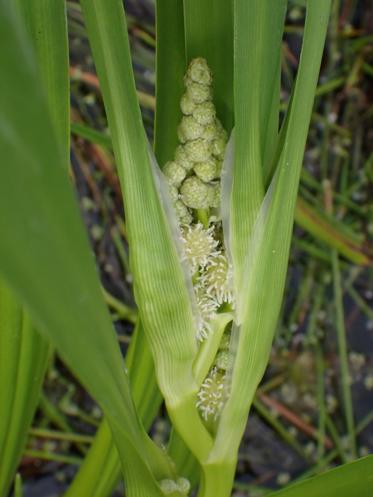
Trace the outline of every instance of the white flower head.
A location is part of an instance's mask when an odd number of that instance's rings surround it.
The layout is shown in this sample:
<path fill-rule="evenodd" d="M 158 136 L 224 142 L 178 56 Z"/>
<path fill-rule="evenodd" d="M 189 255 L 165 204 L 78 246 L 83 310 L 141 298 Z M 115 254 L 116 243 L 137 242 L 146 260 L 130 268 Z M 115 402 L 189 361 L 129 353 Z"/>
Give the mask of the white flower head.
<path fill-rule="evenodd" d="M 223 304 L 224 302 L 233 303 L 234 301 L 232 278 L 232 269 L 226 256 L 224 253 L 220 252 L 210 258 L 208 263 L 200 279 L 205 288 L 207 293 L 217 300 L 218 304 Z"/>
<path fill-rule="evenodd" d="M 196 405 L 200 412 L 202 417 L 206 422 L 211 420 L 216 421 L 220 414 L 227 396 L 226 394 L 225 375 L 220 372 L 215 368 L 212 368 L 202 384 L 197 396 L 198 399 Z"/>
<path fill-rule="evenodd" d="M 219 307 L 219 304 L 216 300 L 206 293 L 205 288 L 201 285 L 196 284 L 194 288 L 199 314 L 199 318 L 197 334 L 197 341 L 202 342 L 208 337 L 211 332 L 211 322 L 213 318 L 214 318 Z"/>
<path fill-rule="evenodd" d="M 205 229 L 201 223 L 198 223 L 182 228 L 182 241 L 184 248 L 186 259 L 190 265 L 192 274 L 193 274 L 201 267 L 205 267 L 208 263 L 210 258 L 218 253 L 216 250 L 218 242 L 214 237 L 215 228 L 211 225 L 209 228 Z"/>

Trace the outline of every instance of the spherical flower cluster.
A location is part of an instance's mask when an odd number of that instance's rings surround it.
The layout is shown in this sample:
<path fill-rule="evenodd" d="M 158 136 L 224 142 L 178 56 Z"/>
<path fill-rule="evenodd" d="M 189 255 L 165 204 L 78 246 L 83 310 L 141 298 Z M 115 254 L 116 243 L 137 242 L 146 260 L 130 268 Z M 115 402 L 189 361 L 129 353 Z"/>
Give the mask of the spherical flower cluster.
<path fill-rule="evenodd" d="M 192 275 L 201 268 L 203 268 L 208 264 L 210 257 L 215 255 L 218 253 L 216 249 L 218 245 L 218 241 L 214 237 L 215 226 L 211 226 L 206 230 L 200 222 L 189 226 L 183 226 L 181 232 L 185 255 L 190 267 Z"/>
<path fill-rule="evenodd" d="M 207 338 L 211 332 L 211 322 L 215 315 L 219 307 L 219 305 L 215 299 L 211 298 L 211 296 L 207 294 L 203 285 L 196 284 L 194 288 L 199 315 L 199 320 L 196 339 L 201 342 Z"/>
<path fill-rule="evenodd" d="M 213 367 L 202 384 L 198 394 L 198 399 L 196 405 L 200 412 L 202 417 L 205 421 L 215 421 L 217 420 L 226 400 L 225 374 L 218 370 L 217 368 Z"/>
<path fill-rule="evenodd" d="M 232 278 L 232 270 L 225 253 L 218 253 L 210 257 L 205 269 L 205 270 L 201 276 L 201 281 L 209 295 L 214 298 L 219 304 L 223 304 L 225 301 L 234 304 Z"/>
<path fill-rule="evenodd" d="M 199 410 L 202 417 L 205 421 L 216 421 L 220 414 L 226 400 L 229 394 L 229 389 L 227 379 L 227 371 L 229 370 L 231 357 L 229 350 L 231 338 L 229 331 L 224 333 L 212 366 L 197 395 L 197 401 L 196 405 Z"/>
<path fill-rule="evenodd" d="M 191 224 L 195 210 L 201 210 L 218 209 L 220 202 L 220 186 L 219 181 L 227 139 L 227 135 L 216 115 L 215 107 L 212 101 L 212 75 L 205 59 L 201 58 L 192 59 L 184 79 L 185 91 L 180 104 L 183 116 L 178 129 L 178 136 L 180 144 L 176 149 L 174 160 L 167 163 L 163 168 L 163 172 L 172 190 L 172 198 L 181 224 Z M 189 215 L 180 207 L 180 202 L 188 209 Z M 175 199 L 175 186 L 178 192 Z"/>

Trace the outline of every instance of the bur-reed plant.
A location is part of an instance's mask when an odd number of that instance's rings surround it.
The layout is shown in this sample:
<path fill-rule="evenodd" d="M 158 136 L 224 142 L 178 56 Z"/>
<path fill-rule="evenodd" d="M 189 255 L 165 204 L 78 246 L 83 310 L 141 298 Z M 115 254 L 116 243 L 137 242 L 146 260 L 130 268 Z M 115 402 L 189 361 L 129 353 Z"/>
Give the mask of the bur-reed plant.
<path fill-rule="evenodd" d="M 68 174 L 69 151 L 68 59 L 65 3 L 61 0 L 0 0 L 0 64 L 3 70 L 0 82 L 0 154 L 7 160 L 0 173 L 0 271 L 5 281 L 43 338 L 36 335 L 24 354 L 11 360 L 12 369 L 31 363 L 41 372 L 46 358 L 33 353 L 38 340 L 50 342 L 101 407 L 106 418 L 68 496 L 107 496 L 121 470 L 127 497 L 188 495 L 196 485 L 200 497 L 223 497 L 231 495 L 238 450 L 253 397 L 266 366 L 282 300 L 301 164 L 328 23 L 330 0 L 309 0 L 306 4 L 306 16 L 299 67 L 288 110 L 280 126 L 279 111 L 282 39 L 287 1 L 237 0 L 158 0 L 157 5 L 157 103 L 154 150 L 149 146 L 143 126 L 134 83 L 123 4 L 117 0 L 80 0 L 102 90 L 123 196 L 138 319 L 138 324 L 124 366 Z M 371 458 L 367 458 L 282 491 L 276 495 L 318 495 L 321 489 L 329 495 L 369 496 Z M 174 430 L 168 449 L 157 446 L 146 432 L 163 397 Z M 19 419 L 19 446 L 2 449 L 2 457 L 14 471 L 31 415 Z M 15 379 L 25 394 L 32 376 Z M 9 387 L 2 397 L 4 405 L 11 406 Z M 31 413 L 35 406 L 33 400 L 21 399 Z M 8 475 L 1 490 L 5 497 L 11 482 Z M 17 326 L 9 321 L 4 324 L 12 334 Z M 10 407 L 18 415 L 19 404 Z M 344 477 L 343 489 L 336 483 Z M 8 379 L 0 377 L 2 388 Z"/>

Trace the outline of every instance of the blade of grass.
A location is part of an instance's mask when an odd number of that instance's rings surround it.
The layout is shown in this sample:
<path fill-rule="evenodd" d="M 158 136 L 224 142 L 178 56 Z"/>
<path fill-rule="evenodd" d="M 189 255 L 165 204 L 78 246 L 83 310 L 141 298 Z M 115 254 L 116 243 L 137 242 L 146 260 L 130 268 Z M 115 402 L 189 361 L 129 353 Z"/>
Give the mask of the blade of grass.
<path fill-rule="evenodd" d="M 118 454 L 112 439 L 110 430 L 105 419 L 99 427 L 90 451 L 84 460 L 77 475 L 67 491 L 64 497 L 105 497 L 111 493 L 119 479 L 120 473 L 120 463 Z M 156 381 L 152 356 L 140 323 L 136 329 L 126 356 L 126 367 L 128 368 L 132 394 L 139 415 L 144 425 L 145 429 L 149 429 L 159 409 L 162 399 Z M 96 468 L 100 468 L 99 473 Z"/>
<path fill-rule="evenodd" d="M 214 101 L 218 116 L 226 130 L 230 131 L 233 125 L 233 9 L 231 0 L 184 0 L 185 46 L 187 62 L 196 57 L 204 57 L 213 73 L 214 81 Z"/>
<path fill-rule="evenodd" d="M 188 287 L 185 283 L 186 278 L 174 240 L 171 228 L 157 190 L 156 165 L 152 165 L 147 142 L 136 97 L 125 18 L 123 8 L 114 0 L 81 0 L 88 33 L 103 94 L 124 198 L 128 238 L 131 249 L 131 268 L 134 279 L 134 292 L 140 315 L 155 362 L 157 377 L 171 417 L 177 429 L 189 442 L 196 454 L 206 454 L 211 446 L 211 438 L 202 423 L 195 406 L 195 398 L 198 387 L 192 377 L 192 363 L 196 352 L 195 325 Z"/>
<path fill-rule="evenodd" d="M 17 6 L 26 24 L 37 57 L 38 67 L 46 92 L 49 109 L 53 123 L 53 128 L 60 145 L 61 162 L 67 168 L 70 163 L 69 149 L 70 129 L 70 112 L 68 62 L 68 47 L 66 6 L 63 0 L 50 1 L 46 0 L 16 0 Z"/>
<path fill-rule="evenodd" d="M 1 130 L 0 153 L 8 158 L 11 167 L 0 169 L 0 228 L 3 235 L 0 251 L 0 268 L 5 278 L 18 296 L 24 301 L 40 331 L 50 338 L 66 362 L 100 404 L 107 416 L 114 434 L 126 477 L 129 495 L 139 496 L 147 492 L 151 495 L 159 495 L 159 488 L 155 480 L 173 474 L 163 453 L 150 442 L 137 417 L 129 391 L 129 385 L 110 318 L 103 301 L 96 271 L 74 197 L 52 128 L 41 82 L 35 69 L 35 60 L 25 33 L 19 23 L 12 6 L 7 2 L 1 4 L 0 27 L 0 64 L 5 70 L 0 82 Z M 23 92 L 26 84 L 28 92 Z"/>
<path fill-rule="evenodd" d="M 341 371 L 341 379 L 343 406 L 345 419 L 349 440 L 350 449 L 352 457 L 356 458 L 356 439 L 354 417 L 352 400 L 350 382 L 350 378 L 348 362 L 347 346 L 343 304 L 343 298 L 341 278 L 339 266 L 338 254 L 334 249 L 331 254 L 332 271 L 333 277 L 334 299 L 336 318 L 336 329 L 338 346 L 340 373 Z"/>
<path fill-rule="evenodd" d="M 7 381 L 8 376 L 12 371 L 16 373 L 11 382 L 12 398 L 2 399 L 0 405 L 4 406 L 2 432 L 4 444 L 0 450 L 0 494 L 6 495 L 27 438 L 27 432 L 32 421 L 39 397 L 48 356 L 49 342 L 39 335 L 30 322 L 29 317 L 18 307 L 21 320 L 20 328 L 13 328 L 3 323 L 2 337 L 4 341 L 1 346 L 2 364 L 8 364 L 7 373 L 1 376 L 1 381 Z M 17 0 L 17 7 L 29 32 L 33 47 L 37 57 L 39 68 L 46 86 L 46 94 L 50 112 L 59 140 L 61 160 L 68 166 L 69 160 L 69 95 L 68 78 L 66 72 L 68 65 L 67 32 L 65 6 L 63 1 L 50 2 Z M 9 291 L 2 288 L 0 299 L 9 297 Z M 10 416 L 7 418 L 5 407 Z"/>
<path fill-rule="evenodd" d="M 303 497 L 316 497 L 320 496 L 320 488 L 323 495 L 330 497 L 370 497 L 373 486 L 373 456 L 369 456 L 347 464 L 343 465 L 304 481 L 297 483 L 277 492 L 268 494 L 268 497 Z"/>
<path fill-rule="evenodd" d="M 28 317 L 16 300 L 13 294 L 1 280 L 0 283 L 0 403 L 1 407 L 0 426 L 0 495 L 7 495 L 27 439 L 27 434 L 38 403 L 41 388 L 48 356 L 48 344 L 34 329 Z"/>
<path fill-rule="evenodd" d="M 15 497 L 23 497 L 22 479 L 20 475 L 21 474 L 17 474 L 15 479 L 14 496 Z"/>
<path fill-rule="evenodd" d="M 72 134 L 76 135 L 83 138 L 92 143 L 100 145 L 108 150 L 112 150 L 111 138 L 106 134 L 96 130 L 84 124 L 76 122 L 72 122 L 71 125 L 71 130 Z"/>
<path fill-rule="evenodd" d="M 254 230 L 251 248 L 247 253 L 243 280 L 245 284 L 240 287 L 239 299 L 237 303 L 237 316 L 238 324 L 242 323 L 237 335 L 238 344 L 235 352 L 235 360 L 230 387 L 230 394 L 221 416 L 214 448 L 209 460 L 209 465 L 218 464 L 223 460 L 234 460 L 245 426 L 248 412 L 257 386 L 265 370 L 281 305 L 293 224 L 293 216 L 303 155 L 322 55 L 331 1 L 316 0 L 308 4 L 301 57 L 286 129 L 286 137 L 278 162 L 276 173 L 273 179 Z M 238 216 L 241 211 L 240 203 L 232 203 L 231 208 Z M 267 308 L 271 301 L 271 309 Z"/>
<path fill-rule="evenodd" d="M 183 9 L 183 0 L 156 0 L 156 38 L 157 42 L 156 51 L 156 102 L 154 146 L 155 155 L 161 168 L 167 161 L 172 159 L 178 142 L 177 135 L 177 127 L 181 118 L 181 112 L 179 104 L 183 90 L 183 77 L 186 66 L 184 40 Z"/>
<path fill-rule="evenodd" d="M 325 215 L 323 215 L 302 199 L 298 197 L 295 213 L 295 219 L 297 224 L 319 240 L 337 249 L 340 254 L 357 264 L 366 265 L 373 265 L 373 257 L 371 249 L 368 244 L 361 243 L 344 233 L 337 222 L 333 222 Z"/>
<path fill-rule="evenodd" d="M 250 241 L 250 236 L 264 196 L 263 171 L 264 161 L 270 159 L 266 151 L 277 146 L 278 124 L 280 64 L 281 46 L 286 2 L 282 0 L 273 4 L 256 0 L 250 2 L 237 0 L 234 3 L 234 29 L 235 35 L 234 58 L 235 139 L 234 147 L 234 170 L 231 194 L 230 235 L 234 274 L 242 275 L 243 267 Z M 235 281 L 236 288 L 240 288 L 240 282 Z M 272 149 L 269 156 L 273 155 Z"/>

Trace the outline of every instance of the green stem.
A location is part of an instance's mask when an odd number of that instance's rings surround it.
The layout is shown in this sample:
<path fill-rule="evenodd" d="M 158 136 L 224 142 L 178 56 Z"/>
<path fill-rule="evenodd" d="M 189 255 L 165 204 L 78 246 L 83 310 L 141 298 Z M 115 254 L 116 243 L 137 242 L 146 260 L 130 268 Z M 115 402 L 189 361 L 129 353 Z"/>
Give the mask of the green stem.
<path fill-rule="evenodd" d="M 347 457 L 344 449 L 341 442 L 340 437 L 334 423 L 328 414 L 326 414 L 326 425 L 329 432 L 341 459 L 344 462 L 348 462 L 348 458 Z"/>
<path fill-rule="evenodd" d="M 116 298 L 103 288 L 102 289 L 103 293 L 106 304 L 117 312 L 118 316 L 122 319 L 124 319 L 136 325 L 137 319 L 137 311 L 131 308 Z"/>
<path fill-rule="evenodd" d="M 26 449 L 23 453 L 23 455 L 29 457 L 37 459 L 42 459 L 51 461 L 60 462 L 65 464 L 80 465 L 83 460 L 78 457 L 60 454 L 53 453 L 48 451 L 36 450 Z"/>
<path fill-rule="evenodd" d="M 197 497 L 230 497 L 234 479 L 236 464 L 236 460 L 225 460 L 223 461 L 217 461 L 213 463 L 207 463 L 202 466 L 203 471 L 201 483 Z"/>
<path fill-rule="evenodd" d="M 352 456 L 356 459 L 356 445 L 355 430 L 353 408 L 350 385 L 350 378 L 348 362 L 346 335 L 344 317 L 342 287 L 338 255 L 337 251 L 333 250 L 331 255 L 332 261 L 332 265 L 334 292 L 334 297 L 336 316 L 336 327 L 338 347 L 340 365 L 341 373 L 342 391 L 344 414 L 350 443 L 350 448 Z"/>
<path fill-rule="evenodd" d="M 81 443 L 86 443 L 91 444 L 94 439 L 94 437 L 86 435 L 83 435 L 71 432 L 66 433 L 52 430 L 36 428 L 31 428 L 29 431 L 29 435 L 35 437 L 42 438 L 46 438 L 58 440 L 64 440 L 72 442 Z"/>

